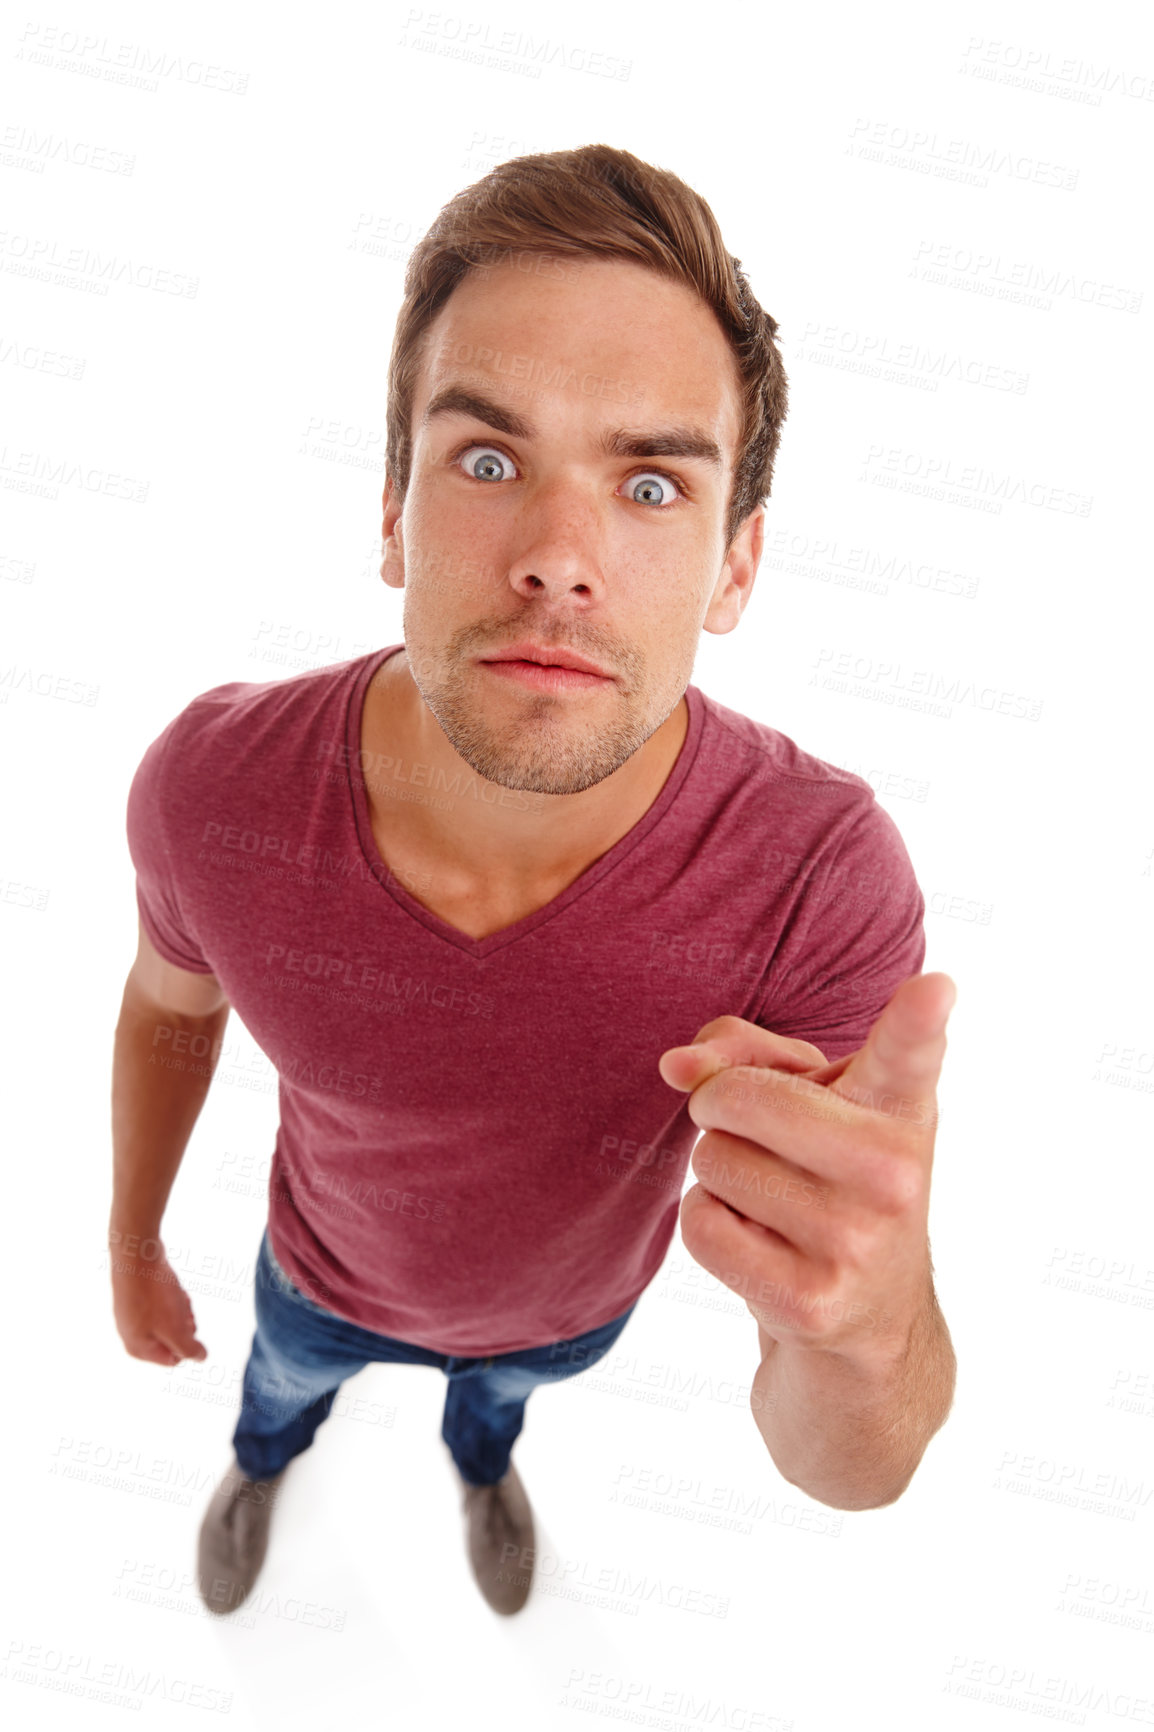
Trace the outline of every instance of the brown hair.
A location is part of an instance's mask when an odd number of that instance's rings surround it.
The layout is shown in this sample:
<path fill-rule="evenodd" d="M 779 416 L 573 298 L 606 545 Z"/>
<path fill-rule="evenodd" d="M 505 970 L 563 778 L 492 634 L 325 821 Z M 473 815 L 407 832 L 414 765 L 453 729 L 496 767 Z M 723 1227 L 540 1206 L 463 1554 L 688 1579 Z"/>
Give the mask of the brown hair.
<path fill-rule="evenodd" d="M 598 255 L 632 260 L 695 289 L 716 316 L 735 357 L 741 382 L 742 423 L 727 508 L 726 547 L 750 512 L 769 496 L 780 431 L 787 409 L 787 381 L 775 337 L 779 326 L 754 298 L 739 259 L 727 252 L 716 219 L 704 199 L 674 174 L 602 143 L 576 149 L 511 158 L 449 200 L 409 257 L 404 284 L 405 297 L 396 322 L 388 385 L 386 467 L 402 502 L 410 479 L 412 406 L 425 335 L 445 302 L 469 271 L 513 252 L 558 255 Z"/>

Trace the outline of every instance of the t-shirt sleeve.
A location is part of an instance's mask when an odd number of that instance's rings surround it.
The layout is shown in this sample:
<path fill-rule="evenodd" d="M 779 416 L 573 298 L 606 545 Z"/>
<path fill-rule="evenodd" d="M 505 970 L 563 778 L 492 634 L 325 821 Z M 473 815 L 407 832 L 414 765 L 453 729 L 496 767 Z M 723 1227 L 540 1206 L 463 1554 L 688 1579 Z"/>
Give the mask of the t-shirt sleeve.
<path fill-rule="evenodd" d="M 171 789 L 167 773 L 168 750 L 179 716 L 148 747 L 135 773 L 128 795 L 126 814 L 127 843 L 136 874 L 136 898 L 142 924 L 154 947 L 166 961 L 190 972 L 213 973 L 212 964 L 204 956 L 180 903 L 180 854 L 171 844 Z"/>
<path fill-rule="evenodd" d="M 924 928 L 925 903 L 908 853 L 895 821 L 872 797 L 832 853 L 827 868 L 816 871 L 787 937 L 770 966 L 766 996 L 752 1020 L 779 1033 L 815 1044 L 831 1062 L 863 1047 L 871 1026 L 902 981 L 922 971 L 926 946 Z"/>

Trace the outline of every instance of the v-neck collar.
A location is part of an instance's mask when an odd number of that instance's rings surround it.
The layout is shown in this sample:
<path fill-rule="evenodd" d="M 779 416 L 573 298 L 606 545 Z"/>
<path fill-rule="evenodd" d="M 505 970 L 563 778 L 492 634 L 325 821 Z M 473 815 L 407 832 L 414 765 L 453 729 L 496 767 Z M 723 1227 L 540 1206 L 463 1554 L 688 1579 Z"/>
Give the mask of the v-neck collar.
<path fill-rule="evenodd" d="M 524 937 L 559 914 L 592 888 L 645 838 L 672 805 L 688 775 L 700 744 L 705 711 L 698 690 L 690 683 L 685 692 L 688 714 L 687 732 L 678 755 L 656 800 L 631 829 L 552 900 L 513 924 L 477 941 L 424 906 L 399 883 L 376 849 L 365 779 L 353 769 L 361 760 L 361 736 L 364 705 L 371 681 L 385 660 L 405 647 L 403 642 L 369 654 L 351 688 L 346 721 L 348 780 L 356 830 L 363 858 L 372 877 L 403 911 L 432 933 L 477 960 Z"/>

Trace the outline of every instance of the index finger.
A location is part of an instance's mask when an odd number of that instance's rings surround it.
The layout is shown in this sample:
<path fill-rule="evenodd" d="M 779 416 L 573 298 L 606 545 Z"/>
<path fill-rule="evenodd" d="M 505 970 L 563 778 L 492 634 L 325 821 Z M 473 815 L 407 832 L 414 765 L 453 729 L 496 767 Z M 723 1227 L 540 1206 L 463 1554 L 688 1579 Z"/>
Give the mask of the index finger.
<path fill-rule="evenodd" d="M 667 1049 L 659 1061 L 659 1073 L 672 1087 L 690 1091 L 712 1076 L 733 1065 L 771 1068 L 793 1072 L 802 1072 L 825 1064 L 824 1054 L 811 1043 L 785 1036 L 736 1016 L 723 1016 L 703 1025 L 693 1043 Z"/>

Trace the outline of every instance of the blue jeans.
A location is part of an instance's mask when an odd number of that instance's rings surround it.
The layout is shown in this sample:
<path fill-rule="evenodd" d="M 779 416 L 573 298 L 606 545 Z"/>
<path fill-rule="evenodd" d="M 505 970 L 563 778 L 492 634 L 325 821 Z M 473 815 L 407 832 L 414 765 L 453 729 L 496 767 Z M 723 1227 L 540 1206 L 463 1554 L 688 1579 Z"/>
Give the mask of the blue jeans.
<path fill-rule="evenodd" d="M 446 1374 L 448 1382 L 441 1434 L 462 1477 L 472 1485 L 495 1484 L 507 1473 L 512 1446 L 523 1428 L 525 1401 L 537 1384 L 568 1378 L 598 1362 L 616 1342 L 637 1305 L 595 1329 L 570 1340 L 486 1358 L 455 1357 L 367 1330 L 320 1306 L 299 1291 L 273 1257 L 266 1226 L 256 1264 L 255 1295 L 257 1326 L 243 1381 L 241 1412 L 232 1440 L 239 1468 L 248 1479 L 270 1479 L 311 1445 L 343 1381 L 374 1361 L 436 1366 Z"/>

